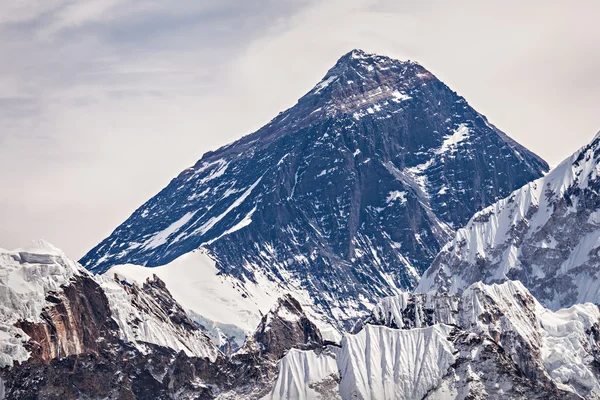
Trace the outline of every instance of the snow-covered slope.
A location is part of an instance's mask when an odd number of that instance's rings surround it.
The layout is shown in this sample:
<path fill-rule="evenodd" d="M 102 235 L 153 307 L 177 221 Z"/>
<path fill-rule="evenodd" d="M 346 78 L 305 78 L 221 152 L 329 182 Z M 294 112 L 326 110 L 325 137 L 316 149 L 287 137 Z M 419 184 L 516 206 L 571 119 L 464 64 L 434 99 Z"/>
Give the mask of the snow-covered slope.
<path fill-rule="evenodd" d="M 279 298 L 290 293 L 300 302 L 304 311 L 315 322 L 326 339 L 337 342 L 342 338 L 339 332 L 319 314 L 314 311 L 314 303 L 306 291 L 298 289 L 294 290 L 290 285 L 284 286 L 266 278 L 259 270 L 254 273 L 254 281 L 236 279 L 228 275 L 220 273 L 211 257 L 203 250 L 197 250 L 185 254 L 167 265 L 151 268 L 134 265 L 119 265 L 113 267 L 102 275 L 110 280 L 115 274 L 120 278 L 131 283 L 135 282 L 141 285 L 149 278 L 155 275 L 165 282 L 174 299 L 185 308 L 193 319 L 212 331 L 213 338 L 229 337 L 239 348 L 244 342 L 245 337 L 253 332 L 261 321 L 262 316 L 275 306 Z"/>
<path fill-rule="evenodd" d="M 107 297 L 113 320 L 119 325 L 119 336 L 123 341 L 134 344 L 140 352 L 147 353 L 153 350 L 146 348 L 147 343 L 153 344 L 184 352 L 187 356 L 205 357 L 213 361 L 220 355 L 219 351 L 204 332 L 198 329 L 182 308 L 172 297 L 162 281 L 156 277 L 149 279 L 141 285 L 135 283 L 131 287 L 127 284 L 122 283 L 117 279 L 110 279 L 106 276 L 97 276 L 97 281 Z"/>
<path fill-rule="evenodd" d="M 340 394 L 343 399 L 421 399 L 432 389 L 438 386 L 451 364 L 455 362 L 453 345 L 447 339 L 452 329 L 445 325 L 435 325 L 427 328 L 407 330 L 396 330 L 381 326 L 368 325 L 356 335 L 345 335 L 338 359 L 338 363 L 341 375 Z"/>
<path fill-rule="evenodd" d="M 279 372 L 273 388 L 269 394 L 262 400 L 276 400 L 285 399 L 306 400 L 325 399 L 329 400 L 340 399 L 338 384 L 339 380 L 338 366 L 336 360 L 336 354 L 328 349 L 319 352 L 295 349 L 291 349 L 279 363 Z"/>
<path fill-rule="evenodd" d="M 450 365 L 455 362 L 453 345 L 447 338 L 452 330 L 451 326 L 437 325 L 421 329 L 407 330 L 397 330 L 381 326 L 367 325 L 359 334 L 345 336 L 340 347 L 330 346 L 326 348 L 311 351 L 292 349 L 280 360 L 278 375 L 272 390 L 265 399 L 382 399 L 422 399 L 427 392 L 439 386 Z"/>
<path fill-rule="evenodd" d="M 422 293 L 430 291 L 460 293 L 473 283 L 480 281 L 488 283 L 501 282 L 509 279 L 520 280 L 542 304 L 553 309 L 586 302 L 600 303 L 600 279 L 598 266 L 600 262 L 600 133 L 587 145 L 567 159 L 545 176 L 526 185 L 505 198 L 477 213 L 471 219 L 439 253 L 421 280 L 416 291 Z"/>
<path fill-rule="evenodd" d="M 473 213 L 541 175 L 548 165 L 497 129 L 463 99 L 418 63 L 401 61 L 356 50 L 344 55 L 318 84 L 289 109 L 281 113 L 260 130 L 204 156 L 196 164 L 182 172 L 80 261 L 89 269 L 100 274 L 115 265 L 128 264 L 156 267 L 165 265 L 198 248 L 208 248 L 219 272 L 233 278 L 250 291 L 251 284 L 282 287 L 287 291 L 306 291 L 319 309 L 341 325 L 368 313 L 378 298 L 413 288 L 443 244 L 450 240 L 454 228 L 463 226 Z"/>
<path fill-rule="evenodd" d="M 212 321 L 224 324 L 233 324 L 247 332 L 252 332 L 260 321 L 262 314 L 267 312 L 275 303 L 277 299 L 283 292 L 274 283 L 267 279 L 263 279 L 257 274 L 256 278 L 257 282 L 241 282 L 226 275 L 220 274 L 214 262 L 204 250 L 197 250 L 183 255 L 169 264 L 151 269 L 141 266 L 130 264 L 113 266 L 104 275 L 110 279 L 115 275 L 131 283 L 135 282 L 141 285 L 151 276 L 155 275 L 165 282 L 171 293 L 180 305 Z"/>

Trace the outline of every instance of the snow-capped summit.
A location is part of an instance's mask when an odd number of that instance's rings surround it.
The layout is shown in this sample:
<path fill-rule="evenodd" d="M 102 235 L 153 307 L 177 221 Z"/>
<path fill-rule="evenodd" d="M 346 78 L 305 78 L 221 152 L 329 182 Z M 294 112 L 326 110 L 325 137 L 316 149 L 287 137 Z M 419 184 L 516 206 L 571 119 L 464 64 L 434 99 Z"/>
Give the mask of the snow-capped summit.
<path fill-rule="evenodd" d="M 18 325 L 20 321 L 29 321 L 37 324 L 42 321 L 42 311 L 47 304 L 46 298 L 49 293 L 59 291 L 62 286 L 68 285 L 71 279 L 79 275 L 82 271 L 80 266 L 66 257 L 63 252 L 46 242 L 40 240 L 33 242 L 23 248 L 11 251 L 0 249 L 0 332 L 0 367 L 10 365 L 15 361 L 23 361 L 29 359 L 30 353 L 24 344 L 27 340 L 27 336 Z"/>
<path fill-rule="evenodd" d="M 550 308 L 555 309 L 585 302 L 600 303 L 600 278 L 598 267 L 600 259 L 600 133 L 592 141 L 564 161 L 545 176 L 526 185 L 509 196 L 475 214 L 466 226 L 458 231 L 454 239 L 442 249 L 420 282 L 416 292 L 433 291 L 455 293 L 460 293 L 473 282 L 482 281 L 488 283 L 501 282 L 509 279 L 521 281 L 541 303 Z"/>
<path fill-rule="evenodd" d="M 376 298 L 413 288 L 440 248 L 473 213 L 541 175 L 548 168 L 544 161 L 506 136 L 427 70 L 415 62 L 404 62 L 355 50 L 342 57 L 318 84 L 296 103 L 256 132 L 222 148 L 205 154 L 196 164 L 182 172 L 80 261 L 91 271 L 102 272 L 117 264 L 134 264 L 151 267 L 165 265 L 198 248 L 205 248 L 216 262 L 218 272 L 236 280 L 238 291 L 246 296 L 247 286 L 264 278 L 289 292 L 308 292 L 316 309 L 336 321 L 345 321 L 366 314 Z"/>

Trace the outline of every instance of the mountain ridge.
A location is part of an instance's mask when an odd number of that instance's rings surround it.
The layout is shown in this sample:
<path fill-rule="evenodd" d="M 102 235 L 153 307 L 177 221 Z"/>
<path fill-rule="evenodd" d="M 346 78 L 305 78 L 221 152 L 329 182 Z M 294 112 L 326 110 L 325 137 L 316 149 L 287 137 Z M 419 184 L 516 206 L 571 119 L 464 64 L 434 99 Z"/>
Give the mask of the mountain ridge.
<path fill-rule="evenodd" d="M 254 282 L 257 271 L 290 290 L 308 290 L 321 312 L 338 321 L 362 316 L 371 305 L 369 300 L 412 288 L 440 248 L 474 212 L 537 177 L 547 169 L 547 164 L 494 127 L 462 98 L 418 64 L 352 50 L 341 59 L 311 91 L 261 129 L 215 151 L 205 154 L 194 166 L 183 171 L 169 185 L 133 213 L 121 226 L 80 260 L 84 266 L 97 273 L 119 264 L 137 264 L 151 267 L 165 265 L 194 249 L 205 248 L 216 262 L 221 273 L 233 276 L 243 284 Z"/>
<path fill-rule="evenodd" d="M 592 141 L 567 158 L 543 177 L 528 184 L 504 198 L 475 214 L 466 226 L 458 231 L 455 237 L 440 252 L 416 288 L 417 292 L 437 291 L 459 293 L 468 285 L 476 281 L 495 283 L 510 279 L 522 281 L 541 303 L 552 309 L 567 307 L 577 303 L 600 302 L 600 287 L 598 283 L 597 252 L 600 246 L 596 239 L 600 233 L 600 201 L 598 195 L 600 184 L 600 132 L 593 137 Z"/>

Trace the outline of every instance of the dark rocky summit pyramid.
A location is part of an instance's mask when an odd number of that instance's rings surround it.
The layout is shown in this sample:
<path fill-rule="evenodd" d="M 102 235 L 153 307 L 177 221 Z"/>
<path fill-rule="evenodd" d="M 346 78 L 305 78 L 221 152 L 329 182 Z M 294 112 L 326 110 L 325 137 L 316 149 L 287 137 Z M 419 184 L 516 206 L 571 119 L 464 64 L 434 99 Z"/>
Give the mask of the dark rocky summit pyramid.
<path fill-rule="evenodd" d="M 84 267 L 100 273 L 117 264 L 132 263 L 151 267 L 163 265 L 199 247 L 208 248 L 220 271 L 244 282 L 252 281 L 257 270 L 285 287 L 307 290 L 323 313 L 342 320 L 362 315 L 377 298 L 413 288 L 438 251 L 474 213 L 542 175 L 549 168 L 543 160 L 508 137 L 421 65 L 355 50 L 343 56 L 323 79 L 293 107 L 283 112 L 258 131 L 202 157 L 195 165 L 182 172 L 81 260 Z"/>

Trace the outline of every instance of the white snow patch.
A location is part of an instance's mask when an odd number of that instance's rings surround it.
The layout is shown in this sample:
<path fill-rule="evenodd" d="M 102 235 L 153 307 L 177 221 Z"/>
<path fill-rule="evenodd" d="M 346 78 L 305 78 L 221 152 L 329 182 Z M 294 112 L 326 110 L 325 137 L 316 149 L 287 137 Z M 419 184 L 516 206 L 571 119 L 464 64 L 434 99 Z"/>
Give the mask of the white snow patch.
<path fill-rule="evenodd" d="M 238 198 L 226 209 L 223 213 L 216 217 L 212 217 L 200 227 L 194 230 L 192 235 L 204 235 L 233 210 L 243 203 L 247 197 L 251 194 L 255 187 L 259 184 L 263 177 L 261 176 Z"/>
<path fill-rule="evenodd" d="M 188 222 L 194 216 L 195 212 L 188 212 L 182 217 L 178 220 L 173 223 L 163 230 L 155 234 L 143 244 L 144 249 L 152 249 L 160 246 L 166 243 L 168 238 L 175 233 Z M 177 240 L 170 242 L 173 243 Z"/>
<path fill-rule="evenodd" d="M 391 191 L 386 198 L 386 203 L 391 203 L 395 201 L 399 200 L 401 204 L 405 204 L 407 201 L 406 196 L 406 192 L 404 191 Z"/>
<path fill-rule="evenodd" d="M 445 153 L 449 151 L 456 150 L 458 144 L 469 137 L 469 128 L 464 124 L 460 124 L 456 130 L 450 135 L 445 137 L 444 141 L 441 147 L 435 151 L 436 154 L 440 154 Z"/>
<path fill-rule="evenodd" d="M 313 94 L 317 94 L 327 87 L 334 81 L 337 79 L 337 76 L 333 75 L 323 80 L 317 84 L 313 90 Z"/>
<path fill-rule="evenodd" d="M 256 205 L 245 217 L 233 226 L 225 231 L 220 235 L 216 238 L 210 240 L 205 244 L 210 244 L 220 239 L 225 236 L 235 232 L 242 229 L 246 227 L 252 223 L 252 216 L 257 209 Z"/>
<path fill-rule="evenodd" d="M 194 176 L 196 176 L 210 168 L 216 166 L 207 176 L 201 179 L 196 183 L 200 186 L 213 180 L 219 177 L 224 175 L 229 165 L 230 164 L 223 159 L 221 159 L 208 163 L 204 163 L 199 169 L 195 171 Z"/>
<path fill-rule="evenodd" d="M 392 93 L 393 99 L 393 101 L 398 102 L 398 103 L 402 101 L 410 100 L 412 97 L 404 93 L 401 93 L 401 92 L 397 90 Z"/>

